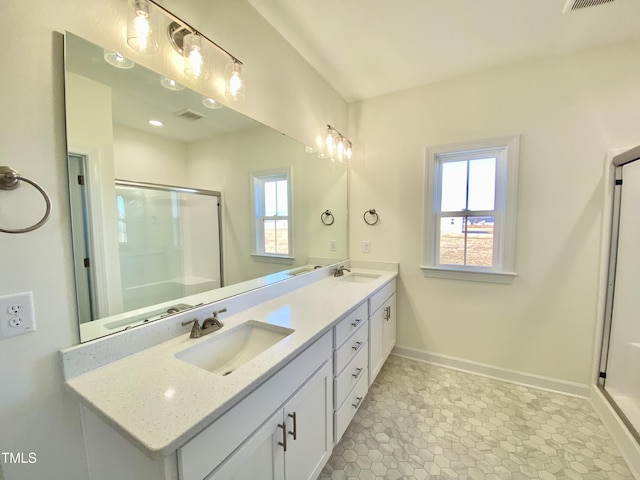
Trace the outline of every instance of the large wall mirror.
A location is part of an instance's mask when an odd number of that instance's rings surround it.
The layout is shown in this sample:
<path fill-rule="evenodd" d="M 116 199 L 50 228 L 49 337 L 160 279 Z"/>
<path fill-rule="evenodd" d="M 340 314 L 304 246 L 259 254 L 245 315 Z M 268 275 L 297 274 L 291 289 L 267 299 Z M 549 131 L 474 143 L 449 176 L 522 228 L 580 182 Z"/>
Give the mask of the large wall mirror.
<path fill-rule="evenodd" d="M 65 37 L 65 73 L 67 132 L 74 253 L 81 342 L 152 321 L 198 305 L 211 302 L 346 259 L 347 231 L 347 173 L 345 165 L 307 153 L 304 145 L 226 107 L 222 107 L 199 93 L 182 87 L 139 65 L 121 69 L 107 62 L 110 52 L 68 32 Z"/>

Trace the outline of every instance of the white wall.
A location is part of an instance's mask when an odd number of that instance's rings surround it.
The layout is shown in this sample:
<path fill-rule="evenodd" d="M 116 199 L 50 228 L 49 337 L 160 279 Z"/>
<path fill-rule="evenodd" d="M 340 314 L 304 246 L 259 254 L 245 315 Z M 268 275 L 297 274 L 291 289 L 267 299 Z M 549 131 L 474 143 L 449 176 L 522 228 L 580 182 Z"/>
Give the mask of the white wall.
<path fill-rule="evenodd" d="M 28 2 L 0 0 L 0 29 L 12 45 L 2 51 L 3 64 L 13 66 L 2 75 L 0 126 L 1 164 L 10 166 L 41 184 L 51 197 L 53 208 L 51 219 L 40 230 L 24 235 L 0 234 L 0 246 L 3 253 L 0 265 L 0 295 L 26 291 L 33 291 L 38 329 L 35 333 L 0 341 L 0 452 L 36 452 L 37 463 L 29 465 L 5 464 L 1 467 L 6 480 L 31 480 L 37 478 L 52 480 L 86 479 L 87 471 L 80 431 L 79 409 L 74 399 L 64 391 L 57 350 L 78 343 L 68 207 L 63 79 L 63 44 L 61 32 L 68 30 L 94 42 L 116 50 L 124 44 L 122 14 L 128 4 L 123 0 L 35 0 Z M 242 112 L 309 144 L 322 133 L 327 122 L 345 126 L 347 105 L 244 1 L 217 0 L 209 13 L 203 11 L 209 0 L 165 1 L 166 7 L 179 9 L 187 21 L 192 22 L 245 61 L 248 85 L 247 100 L 241 107 Z M 37 194 L 30 195 L 21 193 L 0 192 L 0 223 L 14 210 L 35 216 L 42 210 L 42 201 Z M 160 71 L 171 72 L 163 58 L 144 58 L 139 54 L 134 60 Z M 21 195 L 21 201 L 12 204 L 13 194 Z"/>
<path fill-rule="evenodd" d="M 398 307 L 398 344 L 422 351 L 582 384 L 590 384 L 599 271 L 604 159 L 608 148 L 629 147 L 640 143 L 640 44 L 630 44 L 569 56 L 544 59 L 482 72 L 360 102 L 350 106 L 350 136 L 356 145 L 350 187 L 350 223 L 351 259 L 400 261 Z M 507 135 L 521 133 L 516 268 L 518 275 L 511 286 L 424 278 L 420 271 L 424 156 L 426 146 Z M 360 216 L 370 207 L 376 208 L 382 220 L 375 228 L 366 226 Z M 362 240 L 371 240 L 371 254 L 360 253 Z"/>

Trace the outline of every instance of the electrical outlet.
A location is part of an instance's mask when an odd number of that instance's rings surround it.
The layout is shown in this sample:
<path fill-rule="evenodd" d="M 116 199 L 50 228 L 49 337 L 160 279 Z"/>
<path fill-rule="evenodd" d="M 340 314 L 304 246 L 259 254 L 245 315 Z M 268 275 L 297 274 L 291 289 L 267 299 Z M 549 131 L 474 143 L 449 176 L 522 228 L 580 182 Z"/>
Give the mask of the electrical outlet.
<path fill-rule="evenodd" d="M 24 293 L 0 296 L 0 338 L 5 338 L 19 335 L 35 331 L 35 322 L 32 292 L 22 292 Z"/>
<path fill-rule="evenodd" d="M 371 242 L 367 240 L 366 240 L 362 242 L 362 252 L 365 253 L 370 253 L 371 249 Z"/>

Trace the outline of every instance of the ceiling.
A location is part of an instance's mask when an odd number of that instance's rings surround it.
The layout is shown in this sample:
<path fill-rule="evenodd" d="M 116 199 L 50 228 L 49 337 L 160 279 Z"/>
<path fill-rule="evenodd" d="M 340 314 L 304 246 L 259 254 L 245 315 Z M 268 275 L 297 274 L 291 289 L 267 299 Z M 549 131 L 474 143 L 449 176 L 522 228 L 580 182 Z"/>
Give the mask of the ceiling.
<path fill-rule="evenodd" d="M 566 0 L 247 0 L 348 102 L 360 100 L 526 59 L 567 53 L 612 44 L 640 39 L 640 0 L 619 0 L 563 13 Z"/>

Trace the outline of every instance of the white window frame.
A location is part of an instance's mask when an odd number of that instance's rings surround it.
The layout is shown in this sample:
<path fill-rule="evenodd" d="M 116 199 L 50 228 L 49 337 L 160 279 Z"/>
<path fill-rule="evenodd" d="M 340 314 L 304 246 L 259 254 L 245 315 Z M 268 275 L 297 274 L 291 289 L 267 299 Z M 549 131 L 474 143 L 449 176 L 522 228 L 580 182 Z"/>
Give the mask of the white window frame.
<path fill-rule="evenodd" d="M 272 263 L 292 263 L 295 258 L 294 254 L 293 233 L 293 193 L 292 168 L 281 168 L 255 172 L 251 173 L 251 187 L 253 220 L 252 225 L 254 244 L 254 252 L 252 255 L 256 261 L 264 261 Z M 288 207 L 288 216 L 265 217 L 264 212 L 264 182 L 275 179 L 283 179 L 287 181 L 288 193 L 287 197 Z M 263 219 L 286 219 L 288 222 L 288 240 L 289 252 L 286 254 L 268 253 L 265 250 L 264 231 L 262 227 Z"/>
<path fill-rule="evenodd" d="M 425 164 L 425 182 L 423 228 L 423 263 L 421 267 L 424 276 L 495 283 L 511 283 L 516 274 L 514 270 L 518 172 L 520 135 L 502 137 L 428 147 L 426 151 Z M 482 158 L 483 152 L 496 158 L 496 185 L 494 219 L 493 267 L 439 265 L 440 209 L 442 173 L 441 165 L 448 161 Z"/>

